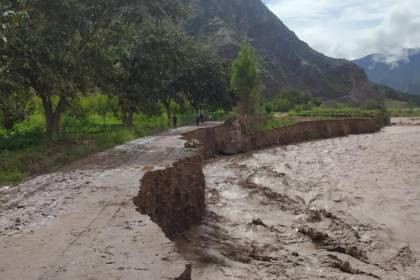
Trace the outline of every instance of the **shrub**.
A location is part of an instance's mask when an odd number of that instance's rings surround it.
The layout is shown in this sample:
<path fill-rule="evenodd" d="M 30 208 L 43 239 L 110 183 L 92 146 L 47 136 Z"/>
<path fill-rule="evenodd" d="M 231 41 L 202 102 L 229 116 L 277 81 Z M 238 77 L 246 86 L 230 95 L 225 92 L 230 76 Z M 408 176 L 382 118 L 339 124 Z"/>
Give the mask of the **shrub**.
<path fill-rule="evenodd" d="M 21 171 L 14 169 L 16 170 L 4 171 L 0 171 L 0 185 L 9 184 L 11 183 L 12 184 L 20 182 L 24 178 L 25 174 L 24 175 Z"/>

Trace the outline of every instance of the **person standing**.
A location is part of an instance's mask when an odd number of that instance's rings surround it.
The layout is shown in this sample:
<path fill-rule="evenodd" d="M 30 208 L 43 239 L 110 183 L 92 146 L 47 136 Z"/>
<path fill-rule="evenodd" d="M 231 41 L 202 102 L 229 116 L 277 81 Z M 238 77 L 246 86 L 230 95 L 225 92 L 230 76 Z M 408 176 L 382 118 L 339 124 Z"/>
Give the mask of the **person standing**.
<path fill-rule="evenodd" d="M 196 122 L 197 126 L 200 126 L 200 117 L 198 113 L 196 117 Z"/>
<path fill-rule="evenodd" d="M 203 112 L 200 112 L 199 118 L 201 123 L 204 124 L 204 116 Z"/>
<path fill-rule="evenodd" d="M 173 123 L 173 127 L 176 128 L 177 128 L 177 117 L 175 113 L 172 118 Z"/>

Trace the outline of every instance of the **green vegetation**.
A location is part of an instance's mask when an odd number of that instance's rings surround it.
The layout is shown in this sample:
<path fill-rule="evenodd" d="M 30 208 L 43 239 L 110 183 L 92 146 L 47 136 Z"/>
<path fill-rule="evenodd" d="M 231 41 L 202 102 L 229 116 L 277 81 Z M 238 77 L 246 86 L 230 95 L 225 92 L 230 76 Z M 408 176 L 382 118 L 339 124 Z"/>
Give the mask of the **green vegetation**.
<path fill-rule="evenodd" d="M 238 97 L 239 101 L 238 110 L 239 108 L 239 113 L 244 114 L 252 115 L 256 113 L 258 105 L 257 99 L 258 97 L 258 89 L 260 76 L 258 67 L 257 58 L 255 51 L 249 43 L 245 43 L 242 47 L 232 66 L 232 74 L 230 84 L 233 91 Z"/>
<path fill-rule="evenodd" d="M 388 111 L 392 117 L 420 117 L 420 108 L 418 104 L 415 104 L 404 101 L 400 101 L 391 99 L 386 99 L 385 101 L 385 105 Z"/>
<path fill-rule="evenodd" d="M 351 107 L 346 105 L 342 106 L 328 107 L 317 107 L 310 110 L 302 110 L 292 111 L 288 114 L 291 116 L 302 117 L 306 117 L 320 119 L 343 118 L 370 118 L 375 117 L 379 114 L 379 110 L 369 110 L 356 107 Z"/>
<path fill-rule="evenodd" d="M 388 110 L 390 113 L 392 117 L 420 117 L 420 108 L 398 108 L 396 109 L 390 109 Z"/>
<path fill-rule="evenodd" d="M 396 109 L 409 108 L 410 106 L 410 104 L 404 101 L 395 100 L 391 99 L 385 99 L 385 107 L 388 109 Z"/>
<path fill-rule="evenodd" d="M 258 117 L 254 117 L 250 123 L 249 123 L 245 129 L 246 133 L 251 134 L 262 132 L 274 129 L 292 125 L 297 123 L 300 121 L 299 120 L 293 117 L 287 116 L 276 116 L 275 114 L 271 114 L 271 115 L 262 116 Z"/>
<path fill-rule="evenodd" d="M 390 101 L 388 100 L 400 101 L 404 103 L 408 104 L 408 106 L 416 107 L 420 107 L 420 95 L 415 95 L 399 92 L 390 88 L 389 87 L 376 84 L 373 87 L 384 99 Z"/>
<path fill-rule="evenodd" d="M 264 108 L 267 113 L 276 112 L 288 112 L 294 110 L 311 110 L 313 107 L 322 105 L 322 100 L 319 98 L 315 98 L 305 93 L 295 90 L 291 90 L 280 93 L 278 97 L 275 98 L 271 101 L 264 104 Z"/>
<path fill-rule="evenodd" d="M 0 122 L 0 184 L 16 182 L 26 176 L 44 171 L 89 154 L 138 137 L 164 130 L 171 126 L 172 116 L 177 115 L 178 125 L 193 123 L 198 111 L 207 111 L 213 119 L 225 117 L 235 102 L 229 88 L 229 67 L 211 50 L 205 47 L 184 32 L 184 24 L 189 15 L 189 9 L 182 0 L 129 1 L 121 0 L 102 1 L 62 0 L 32 0 L 8 1 L 0 2 Z"/>

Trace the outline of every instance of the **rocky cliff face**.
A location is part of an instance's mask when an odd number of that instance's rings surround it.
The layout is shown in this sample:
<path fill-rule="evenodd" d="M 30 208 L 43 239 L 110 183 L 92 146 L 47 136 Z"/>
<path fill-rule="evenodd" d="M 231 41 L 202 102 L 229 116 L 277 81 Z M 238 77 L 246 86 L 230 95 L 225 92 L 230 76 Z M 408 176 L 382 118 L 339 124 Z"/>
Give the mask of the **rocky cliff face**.
<path fill-rule="evenodd" d="M 263 92 L 265 97 L 269 98 L 277 95 L 280 91 L 293 88 L 302 90 L 329 100 L 345 98 L 354 101 L 361 101 L 375 96 L 375 92 L 371 89 L 365 73 L 355 65 L 348 61 L 330 58 L 323 55 L 310 48 L 306 43 L 302 41 L 291 31 L 259 0 L 187 0 L 192 6 L 194 15 L 188 27 L 189 32 L 200 39 L 217 48 L 220 54 L 228 60 L 233 60 L 236 56 L 242 43 L 248 40 L 255 47 L 260 58 L 263 72 Z"/>

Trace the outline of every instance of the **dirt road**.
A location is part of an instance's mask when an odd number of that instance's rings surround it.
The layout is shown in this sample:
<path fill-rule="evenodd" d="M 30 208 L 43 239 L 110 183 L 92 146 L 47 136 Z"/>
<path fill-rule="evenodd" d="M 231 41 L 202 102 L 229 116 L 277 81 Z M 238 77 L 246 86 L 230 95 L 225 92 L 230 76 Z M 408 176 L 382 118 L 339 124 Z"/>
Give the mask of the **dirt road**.
<path fill-rule="evenodd" d="M 420 130 L 419 121 L 394 120 L 401 125 L 385 128 L 381 133 L 317 141 L 270 149 L 248 154 L 214 160 L 206 166 L 208 214 L 203 225 L 193 229 L 176 243 L 184 257 L 193 263 L 193 279 L 398 279 L 420 279 Z"/>
<path fill-rule="evenodd" d="M 146 216 L 137 212 L 132 200 L 138 193 L 141 179 L 146 171 L 163 168 L 189 153 L 184 148 L 184 141 L 180 139 L 180 134 L 197 127 L 184 127 L 159 136 L 146 137 L 85 159 L 54 173 L 37 177 L 14 187 L 0 189 L 0 279 L 9 280 L 44 279 L 64 280 L 85 279 L 91 280 L 98 279 L 176 279 L 185 271 L 187 263 L 177 252 L 175 246 L 164 235 L 159 227 Z"/>

